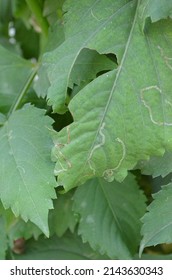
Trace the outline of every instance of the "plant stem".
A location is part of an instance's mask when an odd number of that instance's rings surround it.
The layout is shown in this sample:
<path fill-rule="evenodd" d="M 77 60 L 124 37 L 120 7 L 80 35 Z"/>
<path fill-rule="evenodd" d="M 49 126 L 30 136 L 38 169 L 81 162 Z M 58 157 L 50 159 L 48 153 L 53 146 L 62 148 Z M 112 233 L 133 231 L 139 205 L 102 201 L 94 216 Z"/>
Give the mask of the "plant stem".
<path fill-rule="evenodd" d="M 49 25 L 47 19 L 43 17 L 41 8 L 38 1 L 36 0 L 26 0 L 27 4 L 29 7 L 31 11 L 34 15 L 36 19 L 36 20 L 40 27 L 44 35 L 47 37 L 48 33 L 48 29 Z"/>
<path fill-rule="evenodd" d="M 28 79 L 21 92 L 16 101 L 11 107 L 8 113 L 7 118 L 9 118 L 12 113 L 18 108 L 21 103 L 22 100 L 24 96 L 31 84 L 37 72 L 37 67 L 35 67 L 35 68 L 30 75 Z"/>

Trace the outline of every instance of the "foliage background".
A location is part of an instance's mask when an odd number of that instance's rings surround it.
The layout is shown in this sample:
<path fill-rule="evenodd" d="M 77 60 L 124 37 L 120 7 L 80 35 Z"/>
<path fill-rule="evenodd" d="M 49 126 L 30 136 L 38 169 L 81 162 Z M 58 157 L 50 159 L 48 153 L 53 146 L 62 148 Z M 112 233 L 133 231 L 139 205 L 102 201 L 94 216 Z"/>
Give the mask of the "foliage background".
<path fill-rule="evenodd" d="M 0 259 L 172 259 L 172 254 L 172 185 L 171 181 L 172 161 L 172 98 L 171 94 L 172 46 L 172 0 L 81 0 L 0 0 L 0 202 Z"/>

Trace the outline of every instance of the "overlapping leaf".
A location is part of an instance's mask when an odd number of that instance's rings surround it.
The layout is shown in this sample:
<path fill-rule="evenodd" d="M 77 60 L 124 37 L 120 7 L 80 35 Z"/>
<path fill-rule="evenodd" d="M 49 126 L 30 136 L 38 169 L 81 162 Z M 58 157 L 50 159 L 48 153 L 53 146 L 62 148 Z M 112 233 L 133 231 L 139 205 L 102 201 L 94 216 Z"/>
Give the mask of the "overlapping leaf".
<path fill-rule="evenodd" d="M 22 220 L 21 218 L 18 218 L 14 220 L 13 224 L 10 225 L 10 228 L 8 232 L 8 238 L 11 243 L 13 243 L 13 241 L 18 239 L 23 238 L 26 240 L 31 238 L 33 237 L 36 241 L 38 238 L 42 233 L 42 232 L 36 225 L 29 221 L 27 223 Z"/>
<path fill-rule="evenodd" d="M 68 0 L 65 4 L 64 9 L 67 12 L 64 19 L 66 23 L 65 26 L 65 36 L 66 40 L 56 49 L 52 52 L 45 54 L 43 60 L 43 66 L 47 66 L 48 77 L 51 85 L 48 91 L 49 104 L 53 106 L 54 111 L 62 113 L 66 111 L 65 101 L 71 73 L 74 65 L 81 51 L 86 48 L 94 49 L 100 53 L 112 53 L 116 52 L 120 54 L 124 47 L 125 41 L 123 38 L 125 38 L 130 29 L 132 18 L 135 8 L 135 1 L 120 0 L 116 1 L 106 0 L 85 0 L 81 2 Z M 116 42 L 116 37 L 118 37 L 118 42 Z"/>
<path fill-rule="evenodd" d="M 93 179 L 78 188 L 74 196 L 74 209 L 80 216 L 79 231 L 84 241 L 88 241 L 92 248 L 100 253 L 107 254 L 110 258 L 129 259 L 135 254 L 141 238 L 140 233 L 141 224 L 140 219 L 145 212 L 145 197 L 139 189 L 131 173 L 122 184 L 115 182 L 109 183 L 102 179 Z"/>
<path fill-rule="evenodd" d="M 162 188 L 162 190 L 153 196 L 154 200 L 148 208 L 149 213 L 146 213 L 142 220 L 144 224 L 142 228 L 143 239 L 142 240 L 140 248 L 140 252 L 142 253 L 143 249 L 148 246 L 156 245 L 162 243 L 172 243 L 172 214 L 171 216 L 172 210 L 172 183 L 170 183 Z"/>
<path fill-rule="evenodd" d="M 0 112 L 3 113 L 7 113 L 13 106 L 20 95 L 24 89 L 28 81 L 33 80 L 32 79 L 35 73 L 34 67 L 32 63 L 23 59 L 7 50 L 1 46 L 0 47 Z"/>
<path fill-rule="evenodd" d="M 62 7 L 65 0 L 45 0 L 44 3 L 43 15 L 48 18 L 48 20 L 51 24 L 56 22 L 57 20 L 57 18 L 61 18 L 63 13 L 62 12 Z"/>
<path fill-rule="evenodd" d="M 119 66 L 117 69 L 101 76 L 93 81 L 75 96 L 69 105 L 70 110 L 74 119 L 74 123 L 61 131 L 54 140 L 55 144 L 54 157 L 57 162 L 54 174 L 58 175 L 58 183 L 64 185 L 67 190 L 86 181 L 86 180 L 95 176 L 101 176 L 111 182 L 114 178 L 120 181 L 124 179 L 127 174 L 127 170 L 132 169 L 139 160 L 148 159 L 152 155 L 162 155 L 165 149 L 172 149 L 172 112 L 171 108 L 172 104 L 171 91 L 172 84 L 171 77 L 172 68 L 171 64 L 172 56 L 172 20 L 166 20 L 152 24 L 144 35 L 141 31 L 138 12 L 140 1 L 137 2 L 137 7 L 133 6 L 131 1 L 119 9 L 113 10 L 113 15 L 108 18 L 111 23 L 112 17 L 119 31 L 116 36 L 115 30 L 110 30 L 115 39 L 114 48 L 118 48 L 122 51 Z M 128 28 L 125 28 L 125 34 L 121 35 L 127 22 L 131 23 Z M 58 85 L 58 90 L 62 86 L 64 79 Z M 111 49 L 108 42 L 104 46 Z M 125 48 L 121 48 L 121 43 L 125 43 Z M 101 40 L 102 45 L 104 40 L 102 35 Z M 99 18 L 101 18 L 101 11 L 99 11 Z M 64 47 L 63 52 L 68 52 Z M 105 33 L 109 34 L 107 28 Z M 133 11 L 128 12 L 128 8 Z M 122 9 L 123 14 L 119 13 Z M 128 17 L 124 12 L 128 13 Z M 68 56 L 65 56 L 67 61 Z"/>
<path fill-rule="evenodd" d="M 69 86 L 71 82 L 71 87 L 73 87 L 73 83 L 79 85 L 83 81 L 89 81 L 94 79 L 99 72 L 103 71 L 105 72 L 109 70 L 113 70 L 115 68 L 116 64 L 105 56 L 106 55 L 100 55 L 96 52 L 88 49 L 83 49 L 85 50 L 82 50 L 75 63 L 72 70 L 69 84 Z"/>
<path fill-rule="evenodd" d="M 12 211 L 16 216 L 21 215 L 26 222 L 29 219 L 41 228 L 44 233 L 48 236 L 48 210 L 53 207 L 51 198 L 55 198 L 55 193 L 54 188 L 56 184 L 53 174 L 53 165 L 50 160 L 50 152 L 52 144 L 48 129 L 50 127 L 51 121 L 49 118 L 44 116 L 44 111 L 28 105 L 27 107 L 14 113 L 0 130 L 0 198 L 5 208 L 11 207 Z"/>
<path fill-rule="evenodd" d="M 167 176 L 168 174 L 172 172 L 172 154 L 171 152 L 167 152 L 161 157 L 153 157 L 148 161 L 141 161 L 137 166 L 137 168 L 141 169 L 141 172 L 146 175 L 151 175 L 154 177 L 162 176 L 163 177 Z"/>
<path fill-rule="evenodd" d="M 49 218 L 49 223 L 50 231 L 51 235 L 55 234 L 59 237 L 63 236 L 64 232 L 65 233 L 69 228 L 71 232 L 74 232 L 74 230 L 78 220 L 76 216 L 72 210 L 73 203 L 70 191 L 68 194 L 58 196 L 58 199 L 54 201 L 54 209 L 50 211 Z"/>
<path fill-rule="evenodd" d="M 170 0 L 142 0 L 141 3 L 139 10 L 140 8 L 140 16 L 143 22 L 143 26 L 144 26 L 145 20 L 147 17 L 151 17 L 152 22 L 155 22 L 161 19 L 167 18 L 168 17 L 172 17 L 172 1 Z"/>

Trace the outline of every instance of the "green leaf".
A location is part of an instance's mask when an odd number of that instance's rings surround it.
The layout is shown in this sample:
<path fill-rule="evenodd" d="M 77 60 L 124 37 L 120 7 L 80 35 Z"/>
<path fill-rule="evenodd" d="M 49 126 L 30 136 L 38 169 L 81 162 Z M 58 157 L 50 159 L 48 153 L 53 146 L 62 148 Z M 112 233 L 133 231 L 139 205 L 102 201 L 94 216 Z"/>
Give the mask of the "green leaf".
<path fill-rule="evenodd" d="M 79 55 L 72 70 L 69 84 L 72 88 L 74 83 L 75 84 L 79 85 L 83 81 L 89 81 L 94 79 L 98 73 L 102 71 L 105 72 L 109 70 L 113 70 L 115 68 L 116 64 L 105 56 L 106 55 L 101 55 L 99 54 L 95 51 L 87 49 L 83 49 Z"/>
<path fill-rule="evenodd" d="M 10 226 L 10 228 L 8 232 L 8 236 L 11 243 L 11 245 L 13 241 L 18 239 L 23 238 L 26 240 L 32 238 L 32 237 L 37 240 L 38 238 L 42 233 L 40 229 L 34 224 L 29 221 L 27 223 L 22 220 L 23 219 L 17 218 L 14 223 Z"/>
<path fill-rule="evenodd" d="M 65 0 L 45 0 L 44 5 L 43 15 L 48 18 L 48 20 L 51 24 L 56 22 L 59 17 L 61 20 L 63 12 L 62 10 L 62 7 L 64 3 Z"/>
<path fill-rule="evenodd" d="M 27 59 L 33 59 L 31 60 L 38 59 L 39 55 L 40 41 L 40 35 L 34 31 L 33 27 L 30 27 L 29 29 L 25 26 L 21 20 L 17 20 L 16 24 L 15 22 L 16 35 L 15 37 L 16 41 L 20 43 L 20 46 L 22 50 L 23 57 Z M 30 22 L 28 21 L 30 20 L 26 20 L 26 23 Z"/>
<path fill-rule="evenodd" d="M 39 227 L 48 236 L 48 210 L 53 207 L 51 198 L 55 198 L 55 193 L 54 189 L 56 182 L 53 173 L 53 165 L 50 160 L 50 152 L 52 145 L 50 136 L 48 131 L 52 122 L 49 117 L 44 116 L 44 110 L 37 109 L 31 106 L 26 106 L 24 109 L 14 112 L 5 124 L 3 128 L 0 129 L 0 167 L 0 197 L 5 208 L 11 207 L 12 211 L 16 216 L 20 215 L 26 221 L 29 219 Z"/>
<path fill-rule="evenodd" d="M 18 218 L 11 226 L 9 231 L 8 234 L 8 238 L 11 244 L 13 245 L 15 239 L 16 240 L 22 238 L 23 238 L 26 240 L 27 240 L 33 237 L 33 238 L 37 240 L 38 238 L 42 233 L 40 229 L 34 224 L 29 221 L 26 224 L 22 219 Z"/>
<path fill-rule="evenodd" d="M 130 3 L 129 7 L 133 9 L 132 21 L 121 59 L 118 68 L 99 77 L 89 84 L 75 96 L 69 104 L 69 108 L 74 120 L 72 124 L 58 133 L 54 140 L 55 145 L 53 153 L 54 157 L 57 162 L 55 172 L 58 177 L 58 181 L 59 185 L 64 185 L 66 190 L 70 189 L 80 184 L 93 177 L 103 177 L 109 181 L 117 180 L 121 181 L 127 176 L 127 170 L 133 169 L 137 162 L 141 160 L 148 160 L 150 156 L 159 156 L 164 154 L 165 149 L 172 150 L 172 110 L 171 89 L 172 85 L 171 72 L 172 68 L 171 64 L 172 56 L 172 20 L 166 20 L 152 24 L 145 34 L 141 33 L 138 16 L 138 10 L 140 1 L 139 0 L 136 10 Z M 115 45 L 119 45 L 121 37 L 117 37 L 114 31 L 114 36 L 116 39 Z M 125 22 L 126 15 L 122 14 L 120 19 Z M 131 21 L 131 14 L 128 13 L 127 20 Z M 118 22 L 117 26 L 122 33 L 121 25 Z M 119 9 L 113 17 L 118 18 Z M 124 5 L 123 10 L 127 9 L 128 5 Z"/>
<path fill-rule="evenodd" d="M 34 67 L 35 67 L 32 63 L 23 59 L 11 52 L 0 46 L 0 101 L 0 112 L 5 113 L 12 111 L 14 105 L 26 86 L 28 81 L 32 80 L 33 76 L 35 75 L 35 71 Z"/>
<path fill-rule="evenodd" d="M 117 182 L 109 183 L 102 179 L 95 179 L 87 182 L 78 188 L 74 196 L 74 211 L 80 215 L 79 232 L 84 242 L 88 241 L 91 247 L 102 254 L 107 254 L 110 258 L 127 259 L 131 259 L 136 252 L 141 238 L 140 233 L 141 224 L 140 219 L 145 212 L 145 198 L 135 182 L 133 175 L 130 174 L 121 185 Z"/>
<path fill-rule="evenodd" d="M 0 126 L 1 126 L 5 123 L 6 119 L 6 116 L 4 114 L 0 113 Z"/>
<path fill-rule="evenodd" d="M 90 248 L 88 244 L 83 244 L 81 239 L 77 236 L 76 235 L 72 235 L 68 233 L 63 238 L 59 238 L 55 236 L 52 237 L 48 239 L 43 238 L 43 237 L 38 240 L 39 241 L 30 240 L 26 245 L 26 252 L 22 255 L 13 255 L 13 259 L 24 260 L 75 260 L 108 259 L 106 256 L 101 256 Z"/>
<path fill-rule="evenodd" d="M 64 113 L 66 110 L 65 101 L 67 97 L 67 88 L 69 84 L 72 70 L 78 57 L 83 49 L 88 48 L 93 49 L 100 53 L 121 53 L 124 47 L 126 36 L 129 31 L 131 26 L 133 13 L 135 9 L 135 1 L 117 0 L 118 1 L 104 0 L 100 0 L 98 4 L 96 0 L 85 0 L 80 3 L 67 0 L 63 8 L 66 12 L 64 19 L 65 23 L 65 42 L 56 49 L 55 50 L 44 55 L 43 60 L 43 65 L 46 65 L 49 80 L 51 85 L 48 91 L 48 95 L 49 105 L 52 105 L 55 112 Z M 124 24 L 126 28 L 120 29 L 118 24 L 120 21 L 120 26 Z"/>
<path fill-rule="evenodd" d="M 11 209 L 4 209 L 4 208 L 0 200 L 0 214 L 5 220 L 6 226 L 6 230 L 5 230 L 8 235 L 8 230 L 10 229 L 11 225 L 12 225 L 16 222 L 16 218 L 12 212 Z"/>
<path fill-rule="evenodd" d="M 171 152 L 167 152 L 161 157 L 151 157 L 149 161 L 143 161 L 139 162 L 136 168 L 142 169 L 141 170 L 141 172 L 146 175 L 152 175 L 153 179 L 155 177 L 161 176 L 164 177 L 168 175 L 168 174 L 172 172 L 172 154 Z"/>
<path fill-rule="evenodd" d="M 156 245 L 162 243 L 172 243 L 172 218 L 171 214 L 172 210 L 172 183 L 169 184 L 165 186 L 163 186 L 161 191 L 153 195 L 154 201 L 147 207 L 148 213 L 146 213 L 142 219 L 143 224 L 142 231 L 143 238 L 141 242 L 140 249 L 140 254 L 141 254 L 144 248 L 148 246 Z"/>
<path fill-rule="evenodd" d="M 41 230 L 34 224 L 29 221 L 27 223 L 25 222 L 20 218 L 16 218 L 12 212 L 11 209 L 4 209 L 4 208 L 1 202 L 0 205 L 0 215 L 4 218 L 6 226 L 5 228 L 5 232 L 3 232 L 8 236 L 9 244 L 12 248 L 14 244 L 13 241 L 21 238 L 28 239 L 32 237 L 36 238 L 37 240 L 41 233 L 42 234 Z"/>
<path fill-rule="evenodd" d="M 61 237 L 69 228 L 71 232 L 74 232 L 75 227 L 77 223 L 77 218 L 73 211 L 72 212 L 73 203 L 72 199 L 72 195 L 69 191 L 68 193 L 61 195 L 59 195 L 57 200 L 54 201 L 54 209 L 50 211 L 49 220 L 49 225 L 51 234 L 52 234 L 56 233 L 58 237 Z"/>
<path fill-rule="evenodd" d="M 25 0 L 22 1 L 18 0 L 13 0 L 11 4 L 13 13 L 13 16 L 16 18 L 21 18 L 29 30 L 31 24 L 29 20 L 29 19 L 31 16 L 30 10 L 29 10 Z"/>
<path fill-rule="evenodd" d="M 19 43 L 17 42 L 14 44 L 12 44 L 9 40 L 9 38 L 2 36 L 4 35 L 0 33 L 0 45 L 11 52 L 12 52 L 18 55 L 22 55 L 22 53 Z"/>
<path fill-rule="evenodd" d="M 7 242 L 6 229 L 5 221 L 4 217 L 0 215 L 0 260 L 4 260 L 6 255 L 7 246 Z"/>
<path fill-rule="evenodd" d="M 11 0 L 0 0 L 0 22 L 7 23 L 12 20 L 11 2 Z"/>
<path fill-rule="evenodd" d="M 48 37 L 48 41 L 46 46 L 46 50 L 49 51 L 51 51 L 58 47 L 64 40 L 64 27 L 60 22 L 56 22 L 54 25 L 50 26 L 49 31 Z M 40 61 L 40 66 L 38 70 L 38 75 L 34 85 L 34 88 L 38 96 L 44 97 L 43 98 L 47 96 L 47 92 L 49 87 L 50 87 L 50 83 L 47 74 L 47 66 L 41 62 Z"/>
<path fill-rule="evenodd" d="M 142 0 L 141 3 L 139 10 L 140 14 L 140 18 L 141 18 L 143 22 L 143 26 L 144 28 L 145 20 L 146 18 L 150 17 L 153 23 L 161 19 L 167 18 L 168 17 L 172 17 L 172 1 L 170 0 Z"/>

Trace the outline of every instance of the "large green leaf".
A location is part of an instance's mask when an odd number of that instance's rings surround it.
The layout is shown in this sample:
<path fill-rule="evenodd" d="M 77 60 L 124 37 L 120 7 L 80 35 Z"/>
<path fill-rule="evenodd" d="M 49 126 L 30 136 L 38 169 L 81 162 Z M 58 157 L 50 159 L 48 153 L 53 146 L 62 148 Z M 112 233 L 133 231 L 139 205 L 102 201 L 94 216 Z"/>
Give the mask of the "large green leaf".
<path fill-rule="evenodd" d="M 85 243 L 87 240 L 93 249 L 107 255 L 111 258 L 126 259 L 131 259 L 136 252 L 141 238 L 140 233 L 141 224 L 140 219 L 145 212 L 145 197 L 139 189 L 131 173 L 122 184 L 117 182 L 109 183 L 102 179 L 93 179 L 78 188 L 74 196 L 74 211 L 80 215 L 79 231 Z"/>
<path fill-rule="evenodd" d="M 148 208 L 148 213 L 146 213 L 142 219 L 143 225 L 142 230 L 143 238 L 141 242 L 140 249 L 140 253 L 142 253 L 143 249 L 148 246 L 156 245 L 162 243 L 172 243 L 172 214 L 171 216 L 172 210 L 172 183 L 170 183 L 162 188 L 162 190 L 154 195 L 153 194 L 154 200 L 150 205 Z"/>
<path fill-rule="evenodd" d="M 5 113 L 6 113 L 10 110 L 12 110 L 14 105 L 16 101 L 22 93 L 26 88 L 29 82 L 32 80 L 35 73 L 34 65 L 30 62 L 23 59 L 11 52 L 0 46 L 0 112 Z"/>
<path fill-rule="evenodd" d="M 172 150 L 172 112 L 171 108 L 172 104 L 171 92 L 172 82 L 171 76 L 172 70 L 171 62 L 172 58 L 172 20 L 166 20 L 152 24 L 144 35 L 141 30 L 138 17 L 139 0 L 135 9 L 131 1 L 128 5 L 123 3 L 123 8 L 119 9 L 113 10 L 113 16 L 108 17 L 109 21 L 113 19 L 117 19 L 116 25 L 120 32 L 111 31 L 116 41 L 113 48 L 118 47 L 122 36 L 122 40 L 126 39 L 125 44 L 125 48 L 120 48 L 122 57 L 117 70 L 109 72 L 96 79 L 88 85 L 75 96 L 69 104 L 69 108 L 74 119 L 72 124 L 58 133 L 54 140 L 55 144 L 54 153 L 54 157 L 57 162 L 54 174 L 58 175 L 58 182 L 68 189 L 85 182 L 86 180 L 95 176 L 101 176 L 111 182 L 115 178 L 121 182 L 127 174 L 127 170 L 132 169 L 139 160 L 148 160 L 150 156 L 157 155 L 163 155 L 165 148 Z M 126 25 L 122 25 L 121 21 L 126 24 L 126 17 L 128 22 L 133 22 L 124 30 L 129 33 L 121 35 Z M 64 82 L 63 78 L 57 87 L 53 87 L 58 91 Z M 108 50 L 109 41 L 104 45 Z M 101 18 L 101 11 L 99 11 L 99 18 Z M 132 13 L 127 10 L 132 8 Z M 106 29 L 106 34 L 109 34 L 108 29 Z M 121 9 L 123 13 L 121 16 Z"/>
<path fill-rule="evenodd" d="M 108 0 L 85 0 L 81 2 L 69 0 L 65 2 L 64 9 L 67 12 L 64 17 L 65 25 L 65 42 L 56 49 L 55 50 L 44 55 L 43 61 L 43 65 L 46 65 L 49 79 L 51 85 L 48 92 L 49 104 L 53 106 L 54 111 L 62 113 L 66 110 L 65 101 L 71 73 L 74 65 L 81 51 L 86 48 L 94 49 L 100 53 L 121 53 L 124 47 L 126 37 L 130 29 L 132 21 L 132 17 L 135 9 L 135 1 L 121 0 L 114 1 Z M 118 43 L 116 40 L 118 36 Z M 124 28 L 120 28 L 121 25 Z"/>
<path fill-rule="evenodd" d="M 24 107 L 24 109 L 14 112 L 9 119 L 0 130 L 0 198 L 5 208 L 11 207 L 12 211 L 16 216 L 21 215 L 26 222 L 29 218 L 34 223 L 39 226 L 44 233 L 48 236 L 48 210 L 53 207 L 51 198 L 55 198 L 55 193 L 54 189 L 56 182 L 53 173 L 53 165 L 50 160 L 50 152 L 52 145 L 48 129 L 51 123 L 50 117 L 44 116 L 44 110 L 37 109 L 31 106 Z"/>
<path fill-rule="evenodd" d="M 143 21 L 143 26 L 145 21 L 145 20 L 147 17 L 151 17 L 152 22 L 155 22 L 161 19 L 169 17 L 169 16 L 172 17 L 172 1 L 170 0 L 141 0 L 140 11 L 140 16 Z"/>
<path fill-rule="evenodd" d="M 103 259 L 108 259 L 107 256 L 102 256 L 95 252 L 90 248 L 88 244 L 83 244 L 81 239 L 77 236 L 74 234 L 72 235 L 68 233 L 63 238 L 59 238 L 55 236 L 49 239 L 41 238 L 37 241 L 31 240 L 26 244 L 26 251 L 25 253 L 21 255 L 17 255 L 13 254 L 13 259 L 23 260 L 27 259 L 38 260 L 80 260 Z"/>

